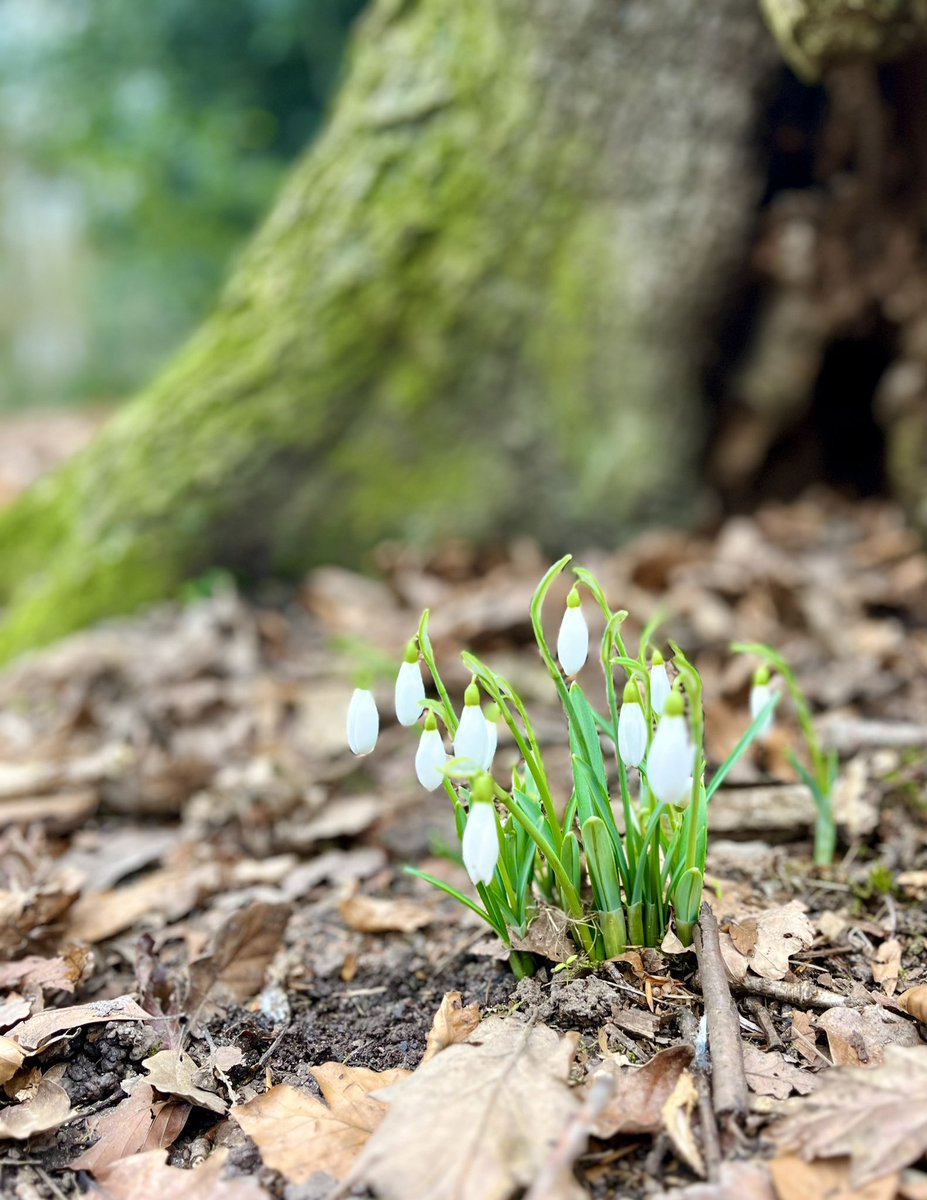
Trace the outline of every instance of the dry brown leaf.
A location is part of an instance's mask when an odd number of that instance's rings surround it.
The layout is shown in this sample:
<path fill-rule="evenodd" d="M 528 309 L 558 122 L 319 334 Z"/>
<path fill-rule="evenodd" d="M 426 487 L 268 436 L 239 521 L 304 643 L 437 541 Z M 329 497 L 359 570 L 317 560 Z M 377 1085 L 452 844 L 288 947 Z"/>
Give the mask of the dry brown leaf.
<path fill-rule="evenodd" d="M 442 1050 L 451 1045 L 465 1040 L 479 1024 L 481 1017 L 480 1007 L 475 1004 L 463 1007 L 461 992 L 454 991 L 445 994 L 435 1015 L 427 1038 L 425 1052 L 420 1065 L 426 1063 Z"/>
<path fill-rule="evenodd" d="M 188 864 L 156 871 L 136 882 L 120 888 L 83 896 L 74 905 L 69 915 L 68 936 L 79 941 L 94 943 L 104 940 L 131 927 L 142 918 L 154 912 L 167 921 L 179 919 L 204 899 L 218 891 L 222 885 L 222 870 L 216 863 Z"/>
<path fill-rule="evenodd" d="M 694 1053 L 689 1045 L 677 1045 L 661 1051 L 641 1068 L 608 1066 L 615 1079 L 615 1092 L 592 1128 L 594 1135 L 601 1138 L 609 1138 L 618 1134 L 658 1133 L 663 1130 L 663 1111 L 674 1090 L 679 1079 L 693 1061 Z"/>
<path fill-rule="evenodd" d="M 240 1176 L 223 1179 L 222 1174 L 227 1156 L 226 1150 L 215 1150 L 201 1167 L 189 1170 L 166 1166 L 166 1149 L 154 1149 L 119 1160 L 100 1173 L 95 1192 L 106 1200 L 150 1200 L 154 1197 L 162 1197 L 166 1200 L 270 1200 L 269 1193 L 252 1178 Z"/>
<path fill-rule="evenodd" d="M 328 1063 L 312 1069 L 327 1104 L 311 1094 L 282 1083 L 244 1104 L 233 1106 L 230 1115 L 255 1142 L 267 1166 L 280 1172 L 295 1184 L 305 1182 L 315 1171 L 323 1171 L 341 1180 L 348 1174 L 361 1148 L 386 1114 L 386 1105 L 369 1094 L 408 1077 L 410 1072 L 398 1069 L 380 1073 L 364 1068 Z"/>
<path fill-rule="evenodd" d="M 661 1117 L 666 1132 L 678 1156 L 687 1163 L 696 1175 L 705 1177 L 705 1168 L 701 1153 L 692 1128 L 691 1114 L 698 1101 L 698 1093 L 690 1071 L 684 1070 L 679 1076 L 673 1089 L 662 1108 Z"/>
<path fill-rule="evenodd" d="M 92 963 L 92 953 L 89 948 L 73 945 L 66 948 L 62 954 L 53 958 L 30 956 L 15 962 L 0 964 L 0 988 L 18 987 L 22 992 L 36 993 L 45 989 L 72 992 L 88 972 Z"/>
<path fill-rule="evenodd" d="M 799 904 L 793 901 L 786 905 L 768 910 L 751 918 L 756 927 L 756 941 L 748 954 L 739 950 L 729 930 L 723 928 L 720 935 L 721 954 L 731 977 L 736 981 L 742 981 L 749 970 L 765 979 L 780 980 L 789 972 L 789 956 L 810 947 L 814 939 L 813 927 Z"/>
<path fill-rule="evenodd" d="M 854 1188 L 850 1181 L 850 1160 L 844 1157 L 808 1162 L 794 1155 L 781 1155 L 768 1163 L 779 1200 L 894 1200 L 899 1180 L 899 1172 L 894 1172 L 861 1188 Z"/>
<path fill-rule="evenodd" d="M 292 910 L 290 904 L 257 902 L 232 914 L 214 935 L 209 953 L 190 964 L 190 995 L 189 1006 L 191 1019 L 202 1020 L 221 1012 L 232 1003 L 245 1001 L 261 990 L 267 969 L 280 946 Z"/>
<path fill-rule="evenodd" d="M 570 922 L 566 913 L 552 906 L 542 904 L 523 938 L 512 937 L 512 947 L 517 950 L 539 954 L 553 962 L 565 962 L 576 952 L 576 948 L 570 936 L 569 930 Z"/>
<path fill-rule="evenodd" d="M 29 825 L 43 822 L 48 829 L 56 833 L 64 832 L 78 828 L 93 814 L 99 804 L 100 797 L 97 789 L 82 789 L 77 791 L 48 795 L 29 795 L 0 802 L 0 827 L 11 825 Z"/>
<path fill-rule="evenodd" d="M 885 940 L 878 948 L 871 964 L 872 973 L 874 982 L 882 984 L 886 996 L 892 996 L 896 989 L 899 977 L 901 965 L 901 946 L 899 941 L 893 937 Z"/>
<path fill-rule="evenodd" d="M 775 1136 L 782 1149 L 799 1152 L 806 1159 L 848 1156 L 852 1159 L 851 1186 L 858 1188 L 912 1164 L 927 1150 L 927 1046 L 905 1047 L 887 1045 L 883 1064 L 865 1071 L 847 1067 L 828 1070 L 821 1077 L 820 1087 L 792 1115 L 778 1126 Z"/>
<path fill-rule="evenodd" d="M 349 928 L 362 933 L 398 932 L 408 933 L 413 932 L 431 923 L 435 918 L 435 912 L 409 900 L 373 897 L 358 893 L 340 904 L 341 915 Z"/>
<path fill-rule="evenodd" d="M 654 1195 L 652 1200 L 777 1200 L 765 1165 L 738 1161 L 721 1162 L 718 1181 L 712 1182 L 701 1182 Z"/>
<path fill-rule="evenodd" d="M 68 1164 L 72 1170 L 85 1170 L 94 1173 L 103 1172 L 110 1165 L 118 1160 L 135 1154 L 143 1148 L 154 1119 L 153 1106 L 156 1102 L 150 1084 L 142 1083 L 110 1110 L 89 1119 L 88 1133 L 97 1140 Z"/>
<path fill-rule="evenodd" d="M 148 1074 L 148 1082 L 160 1092 L 187 1100 L 196 1105 L 218 1113 L 225 1113 L 227 1105 L 216 1093 L 197 1086 L 194 1077 L 199 1070 L 194 1060 L 184 1050 L 165 1049 L 145 1059 L 142 1065 Z"/>
<path fill-rule="evenodd" d="M 365 1183 L 383 1200 L 408 1200 L 412 1196 L 453 1195 L 456 1200 L 506 1200 L 516 1188 L 526 1186 L 549 1156 L 569 1119 L 577 1112 L 580 1102 L 567 1086 L 578 1035 L 562 1035 L 542 1025 L 525 1025 L 516 1020 L 492 1016 L 484 1020 L 468 1040 L 449 1047 L 404 1081 L 379 1094 L 389 1105 L 387 1116 L 364 1147 L 350 1177 L 352 1184 Z"/>
<path fill-rule="evenodd" d="M 817 1077 L 810 1072 L 787 1062 L 781 1053 L 775 1050 L 763 1051 L 754 1046 L 745 1044 L 742 1049 L 747 1082 L 751 1090 L 759 1095 L 769 1095 L 779 1099 L 785 1099 L 794 1091 L 800 1094 L 807 1094 L 816 1088 Z"/>
<path fill-rule="evenodd" d="M 909 1022 L 877 1004 L 860 1009 L 838 1008 L 829 1009 L 817 1018 L 818 1027 L 825 1031 L 832 1060 L 836 1066 L 875 1066 L 883 1061 L 885 1046 L 892 1045 L 917 1046 L 920 1041 L 915 1027 Z"/>
<path fill-rule="evenodd" d="M 740 954 L 748 957 L 754 952 L 757 942 L 759 932 L 756 920 L 749 918 L 739 922 L 732 922 L 726 927 L 726 931 L 730 936 L 734 946 Z"/>
<path fill-rule="evenodd" d="M 42 1078 L 33 1094 L 20 1102 L 0 1109 L 0 1139 L 11 1139 L 24 1140 L 37 1133 L 56 1128 L 71 1116 L 70 1100 L 66 1091 L 56 1082 Z"/>
<path fill-rule="evenodd" d="M 0 1036 L 0 1083 L 5 1083 L 15 1075 L 24 1061 L 25 1055 L 19 1044 L 8 1037 Z"/>
<path fill-rule="evenodd" d="M 34 1015 L 9 1030 L 7 1036 L 19 1044 L 28 1054 L 44 1048 L 56 1035 L 91 1024 L 113 1021 L 150 1020 L 150 1015 L 138 1005 L 130 995 L 124 995 L 116 998 L 92 1002 L 87 1004 L 56 1009 L 48 1009 Z"/>
<path fill-rule="evenodd" d="M 909 989 L 898 997 L 898 1003 L 903 1009 L 922 1023 L 927 1024 L 927 985 L 922 984 Z"/>
<path fill-rule="evenodd" d="M 791 1037 L 796 1049 L 804 1058 L 813 1063 L 821 1061 L 822 1056 L 816 1049 L 816 1029 L 812 1016 L 803 1009 L 793 1009 L 791 1017 Z"/>

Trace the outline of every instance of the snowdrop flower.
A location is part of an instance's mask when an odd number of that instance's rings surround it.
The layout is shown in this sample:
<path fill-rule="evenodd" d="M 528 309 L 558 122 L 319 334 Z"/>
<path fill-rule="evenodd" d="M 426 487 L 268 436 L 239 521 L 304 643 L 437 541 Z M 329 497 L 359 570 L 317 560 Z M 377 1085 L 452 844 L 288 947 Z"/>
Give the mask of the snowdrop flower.
<path fill-rule="evenodd" d="M 426 718 L 424 727 L 415 758 L 415 769 L 418 780 L 427 791 L 435 791 L 444 780 L 444 769 L 447 759 L 442 737 L 438 729 L 436 719 L 433 713 L 429 713 Z"/>
<path fill-rule="evenodd" d="M 408 727 L 416 724 L 422 714 L 422 703 L 425 698 L 425 689 L 418 657 L 417 645 L 414 640 L 409 642 L 395 685 L 395 706 L 397 717 L 401 725 Z"/>
<path fill-rule="evenodd" d="M 582 612 L 578 589 L 574 585 L 567 598 L 566 607 L 559 630 L 557 644 L 557 656 L 567 677 L 575 675 L 582 669 L 588 656 L 589 634 L 585 619 Z"/>
<path fill-rule="evenodd" d="M 664 714 L 660 720 L 647 757 L 647 781 L 651 791 L 658 801 L 672 806 L 685 807 L 691 797 L 696 749 L 690 739 L 684 712 L 682 696 L 672 692 L 666 702 Z"/>
<path fill-rule="evenodd" d="M 618 748 L 620 757 L 626 766 L 638 767 L 645 757 L 650 732 L 648 723 L 640 701 L 640 695 L 636 682 L 629 680 L 624 689 L 623 701 L 618 720 Z"/>
<path fill-rule="evenodd" d="M 499 708 L 494 702 L 488 708 L 484 714 L 486 725 L 486 750 L 481 766 L 487 772 L 491 771 L 492 765 L 498 742 L 498 730 L 497 723 L 501 715 Z"/>
<path fill-rule="evenodd" d="M 751 720 L 756 720 L 771 698 L 773 694 L 770 682 L 770 671 L 765 665 L 757 669 L 754 677 L 749 699 Z M 773 724 L 774 713 L 770 712 L 758 731 L 758 737 L 763 737 L 769 732 Z"/>
<path fill-rule="evenodd" d="M 671 689 L 663 656 L 659 651 L 655 651 L 652 657 L 650 673 L 650 691 L 651 705 L 654 715 L 659 716 L 663 714 Z"/>
<path fill-rule="evenodd" d="M 353 693 L 348 709 L 347 720 L 347 738 L 350 748 L 355 755 L 362 756 L 371 753 L 376 745 L 379 729 L 379 716 L 373 695 L 369 690 L 356 688 Z"/>
<path fill-rule="evenodd" d="M 471 681 L 466 690 L 464 707 L 454 741 L 454 755 L 461 759 L 467 760 L 477 767 L 481 767 L 485 760 L 487 747 L 487 724 L 480 705 L 480 693 L 475 681 Z"/>
<path fill-rule="evenodd" d="M 488 775 L 482 774 L 475 780 L 471 794 L 471 804 L 462 840 L 462 854 L 464 865 L 472 882 L 490 884 L 493 878 L 499 854 L 499 846 L 496 814 L 492 799 L 492 782 Z"/>

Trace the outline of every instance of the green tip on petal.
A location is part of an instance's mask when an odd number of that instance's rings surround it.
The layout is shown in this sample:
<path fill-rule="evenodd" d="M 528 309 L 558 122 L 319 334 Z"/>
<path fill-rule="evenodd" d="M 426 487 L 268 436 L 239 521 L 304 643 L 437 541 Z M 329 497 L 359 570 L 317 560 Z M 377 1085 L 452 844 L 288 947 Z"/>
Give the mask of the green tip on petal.
<path fill-rule="evenodd" d="M 492 777 L 487 772 L 480 772 L 473 780 L 471 788 L 471 798 L 474 803 L 492 803 L 493 795 L 494 790 Z"/>
<path fill-rule="evenodd" d="M 769 684 L 771 676 L 769 668 L 765 663 L 758 668 L 754 674 L 753 681 L 754 686 L 765 686 Z"/>
<path fill-rule="evenodd" d="M 567 597 L 566 604 L 567 608 L 577 608 L 581 607 L 581 600 L 578 588 L 574 585 L 571 589 Z"/>
<path fill-rule="evenodd" d="M 651 660 L 651 666 L 659 666 L 664 665 L 665 661 L 662 653 L 658 650 L 654 650 Z"/>
<path fill-rule="evenodd" d="M 623 703 L 637 704 L 641 704 L 641 695 L 636 680 L 630 678 L 623 689 Z"/>
<path fill-rule="evenodd" d="M 429 732 L 437 730 L 437 721 L 433 712 L 429 711 L 425 719 L 424 726 L 425 731 L 429 731 Z"/>
<path fill-rule="evenodd" d="M 408 642 L 404 656 L 404 661 L 408 663 L 417 663 L 419 655 L 417 640 L 413 638 Z"/>
<path fill-rule="evenodd" d="M 683 716 L 685 707 L 683 696 L 677 691 L 673 689 L 666 701 L 663 712 L 663 716 Z"/>
<path fill-rule="evenodd" d="M 474 679 L 466 688 L 464 699 L 465 706 L 476 706 L 480 704 L 480 691 Z"/>
<path fill-rule="evenodd" d="M 501 711 L 498 705 L 494 701 L 486 708 L 484 715 L 487 720 L 492 723 L 497 723 L 501 716 Z"/>

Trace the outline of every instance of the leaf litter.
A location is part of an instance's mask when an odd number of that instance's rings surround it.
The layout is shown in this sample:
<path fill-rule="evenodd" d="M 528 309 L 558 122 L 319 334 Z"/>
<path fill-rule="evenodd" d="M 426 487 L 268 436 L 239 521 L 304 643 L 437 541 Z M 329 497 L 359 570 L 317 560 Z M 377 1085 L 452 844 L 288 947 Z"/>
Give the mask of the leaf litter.
<path fill-rule="evenodd" d="M 819 499 L 728 521 L 714 539 L 650 532 L 621 551 L 588 558 L 610 592 L 644 621 L 664 605 L 673 614 L 664 633 L 696 649 L 705 682 L 709 754 L 717 762 L 743 733 L 751 665 L 728 654 L 731 637 L 775 642 L 793 662 L 832 743 L 841 749 L 844 865 L 821 877 L 807 863 L 813 804 L 784 756 L 795 736 L 787 705 L 767 746 L 744 758 L 712 802 L 712 901 L 740 1015 L 743 1058 L 753 1095 L 735 1162 L 722 1139 L 720 1166 L 712 1157 L 709 1091 L 688 1020 L 702 1014 L 696 963 L 669 940 L 664 955 L 633 950 L 595 976 L 571 961 L 570 931 L 541 912 L 523 941 L 541 970 L 518 985 L 470 917 L 398 870 L 407 861 L 467 889 L 461 868 L 433 853 L 453 840 L 453 816 L 414 785 L 409 737 L 385 716 L 378 762 L 356 763 L 343 749 L 342 716 L 358 663 L 397 663 L 420 606 L 434 606 L 433 636 L 443 659 L 465 643 L 489 655 L 539 707 L 542 736 L 563 737 L 554 708 L 543 714 L 544 675 L 524 645 L 524 610 L 545 558 L 529 545 L 486 561 L 460 546 L 424 559 L 396 547 L 382 552 L 383 582 L 329 568 L 314 573 L 298 595 L 248 603 L 229 589 L 81 634 L 0 674 L 0 1069 L 6 1146 L 27 1140 L 27 1159 L 0 1164 L 3 1193 L 78 1195 L 78 1170 L 114 1195 L 264 1196 L 334 1178 L 365 1182 L 380 1196 L 412 1197 L 441 1151 L 461 1188 L 478 1192 L 460 1144 L 476 1108 L 486 1116 L 487 1185 L 499 1196 L 546 1185 L 556 1195 L 764 1197 L 794 1186 L 855 1188 L 877 1169 L 886 1188 L 923 1153 L 915 1069 L 898 1070 L 894 1056 L 919 1052 L 927 975 L 922 795 L 927 777 L 927 559 L 890 506 Z M 770 1172 L 762 1151 L 782 1109 L 808 1137 Z M 593 1121 L 584 1097 L 605 1072 L 615 1095 Z M 513 1085 L 528 1123 L 501 1112 L 492 1096 Z M 837 1158 L 841 1132 L 861 1121 L 859 1147 Z M 385 669 L 374 685 L 387 714 L 393 682 Z M 512 765 L 516 749 L 503 734 L 499 762 Z"/>

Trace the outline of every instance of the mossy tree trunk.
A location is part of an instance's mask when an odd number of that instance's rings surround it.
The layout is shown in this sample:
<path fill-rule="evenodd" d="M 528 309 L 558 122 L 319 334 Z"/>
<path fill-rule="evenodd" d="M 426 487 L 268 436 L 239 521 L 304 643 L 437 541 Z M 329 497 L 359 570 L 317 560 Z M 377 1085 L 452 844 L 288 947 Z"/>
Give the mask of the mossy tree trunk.
<path fill-rule="evenodd" d="M 327 131 L 295 169 L 270 216 L 236 266 L 213 314 L 154 382 L 112 420 L 94 445 L 0 516 L 0 659 L 92 620 L 170 594 L 182 580 L 216 563 L 252 575 L 326 561 L 356 561 L 386 535 L 429 541 L 457 534 L 491 539 L 530 529 L 553 547 L 581 537 L 614 540 L 643 519 L 680 515 L 692 502 L 704 424 L 702 382 L 717 310 L 749 235 L 757 193 L 750 139 L 776 52 L 752 0 L 655 4 L 650 0 L 380 0 L 361 25 L 344 88 Z"/>

